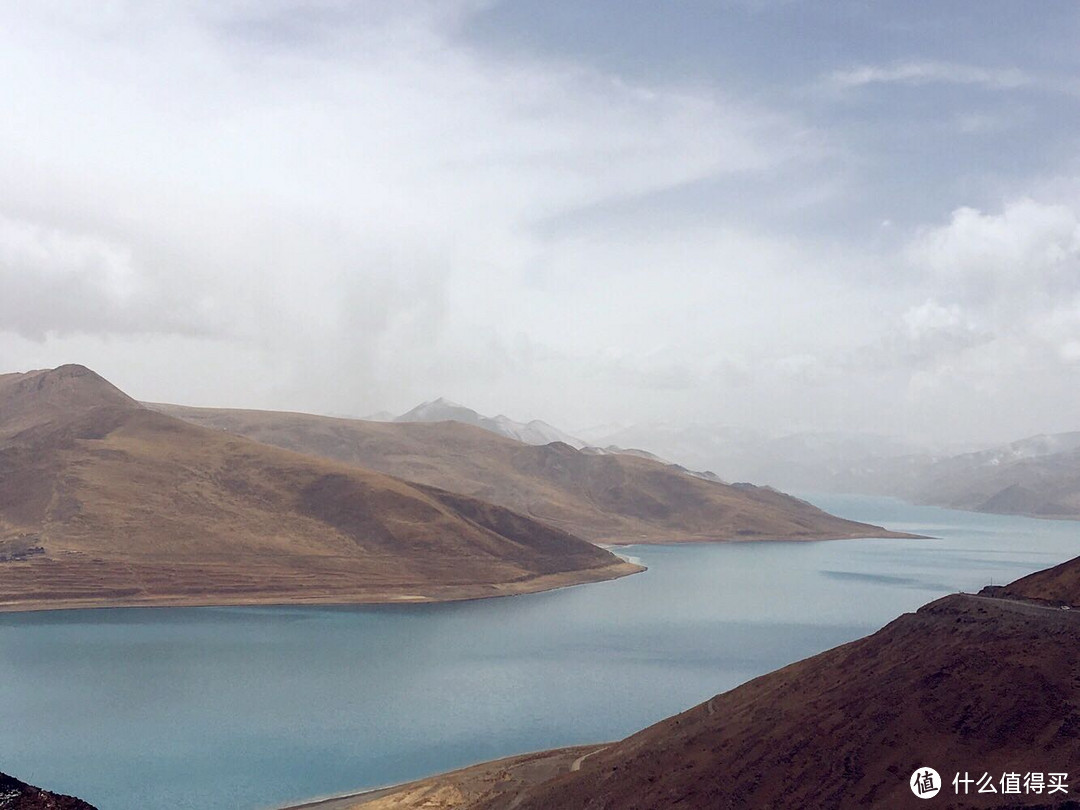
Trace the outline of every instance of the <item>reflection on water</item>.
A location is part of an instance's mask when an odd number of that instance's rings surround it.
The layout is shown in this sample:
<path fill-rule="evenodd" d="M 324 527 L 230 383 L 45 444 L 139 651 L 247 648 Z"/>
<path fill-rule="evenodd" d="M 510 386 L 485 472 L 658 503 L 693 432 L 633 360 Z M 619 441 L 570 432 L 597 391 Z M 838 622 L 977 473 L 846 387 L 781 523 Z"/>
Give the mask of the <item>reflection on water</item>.
<path fill-rule="evenodd" d="M 453 604 L 336 608 L 131 609 L 0 615 L 0 763 L 20 778 L 89 799 L 104 810 L 265 808 L 306 797 L 398 781 L 516 752 L 620 737 L 764 672 L 866 633 L 940 595 L 1007 581 L 1079 554 L 1078 525 L 914 507 L 883 498 L 810 498 L 836 514 L 931 536 L 935 539 L 637 547 L 620 550 L 649 566 L 648 572 L 621 580 L 529 596 Z"/>

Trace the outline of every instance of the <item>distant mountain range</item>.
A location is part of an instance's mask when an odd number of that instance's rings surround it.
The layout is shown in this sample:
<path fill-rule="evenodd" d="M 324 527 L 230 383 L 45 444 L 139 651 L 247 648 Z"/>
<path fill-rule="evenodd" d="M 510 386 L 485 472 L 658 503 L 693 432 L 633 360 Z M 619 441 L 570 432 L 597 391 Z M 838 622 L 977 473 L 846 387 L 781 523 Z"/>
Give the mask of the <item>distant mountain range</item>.
<path fill-rule="evenodd" d="M 400 416 L 378 413 L 379 421 L 416 422 L 454 421 L 479 427 L 501 436 L 540 446 L 557 440 L 588 453 L 634 455 L 676 465 L 681 471 L 710 480 L 733 482 L 752 482 L 785 490 L 857 492 L 878 486 L 878 478 L 886 490 L 891 489 L 893 478 L 903 478 L 907 467 L 912 473 L 935 457 L 927 448 L 889 436 L 868 433 L 804 432 L 774 436 L 758 431 L 707 424 L 681 424 L 658 422 L 616 426 L 599 426 L 572 434 L 541 421 L 517 422 L 504 416 L 487 417 L 468 407 L 441 398 L 420 405 Z"/>
<path fill-rule="evenodd" d="M 442 398 L 419 405 L 402 415 L 395 417 L 392 421 L 401 422 L 430 422 L 453 421 L 472 425 L 499 435 L 532 445 L 543 445 L 558 441 L 578 449 L 585 447 L 586 442 L 540 420 L 535 420 L 525 423 L 515 421 L 505 416 L 487 417 L 469 408 Z"/>
<path fill-rule="evenodd" d="M 812 492 L 864 491 L 867 469 L 876 469 L 889 459 L 930 456 L 927 448 L 892 437 L 878 434 L 810 431 L 777 435 L 753 430 L 703 423 L 683 424 L 653 422 L 621 427 L 613 431 L 595 430 L 585 432 L 585 438 L 596 444 L 641 447 L 679 464 L 712 471 L 726 481 L 751 481 L 788 490 Z"/>
<path fill-rule="evenodd" d="M 597 440 L 640 445 L 683 464 L 709 466 L 727 480 L 752 480 L 795 491 L 860 493 L 897 496 L 914 502 L 969 510 L 1050 518 L 1080 519 L 1080 432 L 1040 435 L 983 450 L 957 453 L 921 446 L 891 437 L 869 434 L 811 432 L 772 437 L 750 431 L 704 426 L 639 425 L 606 435 Z"/>
<path fill-rule="evenodd" d="M 421 404 L 398 417 L 383 412 L 367 417 L 367 421 L 385 421 L 434 423 L 451 421 L 471 425 L 520 442 L 536 446 L 559 442 L 593 455 L 630 455 L 666 463 L 683 473 L 706 480 L 721 482 L 721 478 L 711 471 L 700 471 L 667 461 L 656 454 L 641 448 L 620 446 L 611 442 L 588 442 L 540 420 L 523 423 L 512 420 L 505 416 L 487 417 L 470 408 L 442 398 Z"/>
<path fill-rule="evenodd" d="M 593 541 L 613 544 L 748 539 L 812 539 L 883 536 L 891 534 L 882 528 L 843 520 L 773 489 L 748 485 L 733 486 L 693 475 L 679 467 L 637 454 L 598 452 L 590 448 L 578 449 L 560 441 L 534 446 L 458 420 L 411 421 L 378 422 L 275 412 L 196 408 L 156 404 L 150 407 L 190 422 L 310 455 L 317 455 L 489 501 Z M 420 412 L 439 416 L 457 412 L 452 406 Z"/>
<path fill-rule="evenodd" d="M 916 480 L 896 485 L 897 493 L 919 502 L 964 509 L 1004 514 L 1017 514 L 1050 518 L 1080 518 L 1080 431 L 1060 434 L 1039 435 L 994 448 L 934 460 L 924 464 Z"/>
<path fill-rule="evenodd" d="M 719 425 L 658 422 L 593 428 L 575 436 L 543 422 L 518 423 L 503 416 L 489 418 L 466 407 L 441 399 L 421 405 L 394 419 L 401 422 L 456 421 L 537 446 L 560 440 L 586 453 L 632 455 L 664 462 L 685 473 L 716 481 L 749 481 L 786 490 L 809 492 L 839 492 L 897 496 L 914 502 L 970 510 L 1041 517 L 1080 519 L 1080 432 L 1038 435 L 997 447 L 958 453 L 881 434 L 811 431 L 777 435 Z"/>

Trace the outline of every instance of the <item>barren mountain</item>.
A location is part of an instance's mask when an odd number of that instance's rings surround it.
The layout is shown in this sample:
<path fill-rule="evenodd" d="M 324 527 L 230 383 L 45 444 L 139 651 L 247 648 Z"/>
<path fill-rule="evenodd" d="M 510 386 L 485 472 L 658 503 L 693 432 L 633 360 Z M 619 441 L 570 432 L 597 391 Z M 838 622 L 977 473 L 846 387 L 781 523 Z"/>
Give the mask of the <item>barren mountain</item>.
<path fill-rule="evenodd" d="M 500 414 L 495 417 L 487 417 L 468 407 L 440 398 L 433 401 L 423 403 L 392 420 L 398 422 L 433 422 L 454 421 L 479 427 L 493 433 L 528 444 L 539 445 L 560 441 L 581 450 L 587 443 L 541 420 L 533 420 L 527 423 L 518 422 Z"/>
<path fill-rule="evenodd" d="M 544 761 L 563 767 L 557 775 L 532 778 L 511 759 L 328 805 L 325 810 L 421 808 L 433 797 L 440 797 L 440 807 L 464 810 L 658 810 L 664 808 L 909 808 L 923 806 L 910 787 L 911 775 L 928 767 L 938 771 L 940 794 L 928 805 L 946 808 L 1078 808 L 1076 764 L 1080 748 L 1080 610 L 1063 610 L 1049 601 L 1080 605 L 1080 560 L 1076 560 L 981 595 L 950 595 L 895 620 L 877 633 L 758 678 L 617 743 L 547 753 Z M 1058 781 L 1065 790 L 1050 789 Z"/>
<path fill-rule="evenodd" d="M 93 806 L 79 799 L 69 796 L 48 792 L 27 784 L 0 772 L 0 810 L 96 810 Z"/>
<path fill-rule="evenodd" d="M 1046 602 L 1054 606 L 1075 605 L 1080 601 L 1077 597 L 1080 592 L 1080 565 L 1073 560 L 1035 573 L 1000 588 L 1000 595 L 1009 598 L 1025 599 Z"/>
<path fill-rule="evenodd" d="M 663 542 L 738 539 L 812 539 L 888 536 L 886 529 L 834 517 L 803 501 L 768 488 L 707 480 L 651 458 L 630 455 L 585 453 L 560 442 L 533 447 L 457 421 L 384 423 L 277 412 L 194 408 L 171 405 L 151 405 L 157 410 L 195 423 L 289 449 L 322 456 L 490 501 L 536 518 L 590 540 L 608 543 Z"/>
<path fill-rule="evenodd" d="M 0 377 L 0 607 L 135 604 L 388 601 L 473 597 L 530 591 L 624 575 L 639 569 L 570 534 L 486 502 L 347 465 L 303 455 L 201 427 L 144 408 L 81 365 Z"/>
<path fill-rule="evenodd" d="M 1080 518 L 1080 433 L 1035 436 L 995 448 L 945 458 L 926 466 L 916 485 L 904 494 L 917 501 L 951 507 L 1003 514 L 1018 514 L 1051 518 Z"/>
<path fill-rule="evenodd" d="M 594 444 L 643 447 L 665 458 L 693 468 L 715 470 L 723 479 L 753 481 L 788 490 L 819 492 L 889 492 L 894 483 L 914 481 L 923 464 L 933 460 L 926 449 L 895 437 L 867 433 L 806 431 L 797 433 L 771 435 L 766 433 L 714 424 L 641 423 L 609 431 L 588 431 L 584 437 Z"/>

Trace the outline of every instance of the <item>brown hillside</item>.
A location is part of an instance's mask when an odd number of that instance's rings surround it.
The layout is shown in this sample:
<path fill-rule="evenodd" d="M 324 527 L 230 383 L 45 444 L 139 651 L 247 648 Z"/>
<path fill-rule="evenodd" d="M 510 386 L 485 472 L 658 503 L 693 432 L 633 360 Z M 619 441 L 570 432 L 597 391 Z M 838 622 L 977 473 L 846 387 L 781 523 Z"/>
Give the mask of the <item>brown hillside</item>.
<path fill-rule="evenodd" d="M 510 760 L 429 779 L 402 789 L 340 802 L 333 810 L 426 807 L 425 797 L 442 796 L 440 807 L 464 810 L 660 810 L 664 808 L 989 808 L 1079 808 L 1080 776 L 1075 769 L 1080 753 L 1080 611 L 1006 599 L 953 594 L 897 619 L 879 632 L 756 679 L 617 743 L 549 753 L 551 763 L 574 761 L 559 774 L 531 779 Z M 1003 773 L 1067 773 L 1068 793 L 1002 793 Z M 926 766 L 937 769 L 945 784 L 938 796 L 924 803 L 908 787 L 912 772 Z M 1056 569 L 1053 592 L 1076 604 L 1080 558 Z M 967 771 L 974 780 L 992 774 L 998 794 L 956 794 L 952 778 Z M 1046 597 L 1035 576 L 1020 580 L 1032 596 Z M 1066 580 L 1074 583 L 1068 592 L 1055 589 Z"/>
<path fill-rule="evenodd" d="M 93 806 L 82 800 L 69 796 L 48 792 L 27 784 L 0 772 L 0 810 L 96 810 Z"/>
<path fill-rule="evenodd" d="M 1033 573 L 1002 588 L 1000 595 L 1008 597 L 1043 601 L 1057 605 L 1067 605 L 1080 608 L 1080 566 L 1075 559 L 1057 566 Z"/>
<path fill-rule="evenodd" d="M 61 369 L 2 377 L 0 438 L 0 606 L 12 608 L 101 604 L 249 603 L 311 601 L 340 602 L 460 598 L 529 591 L 622 575 L 637 570 L 605 551 L 560 530 L 493 505 L 342 464 L 309 457 L 190 424 L 141 407 L 84 368 L 66 366 Z M 35 409 L 35 394 L 41 394 L 43 406 Z"/>
<path fill-rule="evenodd" d="M 264 443 L 345 462 L 489 501 L 539 519 L 593 541 L 609 543 L 662 542 L 746 539 L 820 539 L 891 536 L 885 529 L 834 517 L 807 503 L 768 488 L 724 484 L 698 478 L 658 461 L 627 455 L 599 455 L 582 452 L 560 442 L 542 446 L 527 445 L 459 422 L 423 423 L 387 423 L 276 412 L 195 408 L 156 404 L 149 407 L 200 425 L 252 438 Z"/>
<path fill-rule="evenodd" d="M 69 417 L 73 413 L 104 406 L 137 407 L 138 403 L 95 373 L 80 365 L 64 365 L 55 369 L 0 375 L 0 441 L 30 427 Z"/>

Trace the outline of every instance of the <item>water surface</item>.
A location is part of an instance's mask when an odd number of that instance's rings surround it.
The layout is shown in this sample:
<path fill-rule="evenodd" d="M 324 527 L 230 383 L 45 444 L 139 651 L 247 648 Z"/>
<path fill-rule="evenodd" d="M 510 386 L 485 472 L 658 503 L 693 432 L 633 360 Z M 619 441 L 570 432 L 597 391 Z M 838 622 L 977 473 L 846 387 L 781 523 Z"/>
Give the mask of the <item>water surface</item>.
<path fill-rule="evenodd" d="M 80 795 L 104 810 L 259 810 L 318 795 L 390 783 L 518 752 L 620 737 L 772 669 L 875 630 L 897 615 L 950 592 L 1005 582 L 1080 554 L 1079 525 L 915 507 L 887 499 L 824 496 L 813 501 L 843 516 L 935 536 L 931 539 L 631 547 L 622 550 L 649 565 L 649 572 L 620 580 L 527 596 L 453 604 L 346 608 L 248 608 L 130 609 L 0 614 L 0 769 L 50 789 Z"/>

